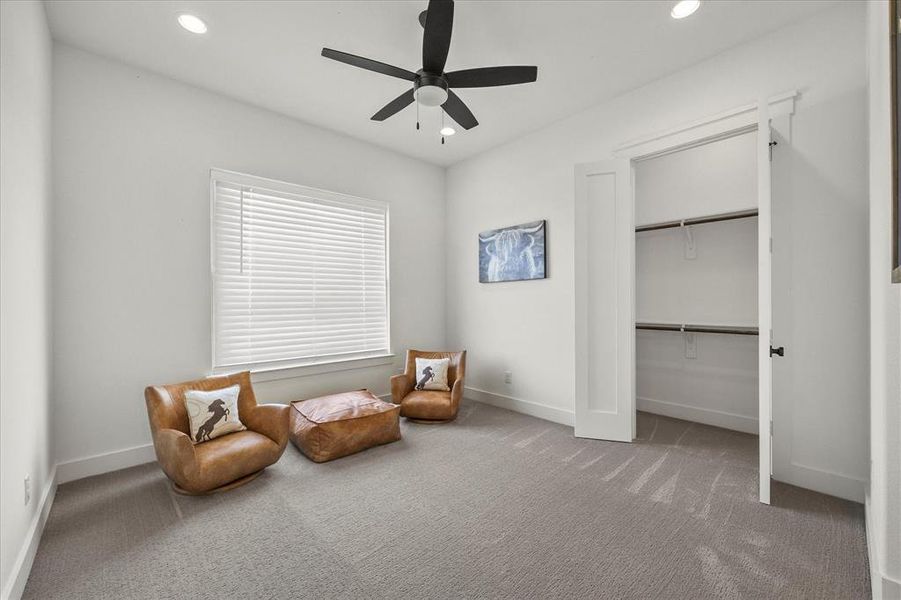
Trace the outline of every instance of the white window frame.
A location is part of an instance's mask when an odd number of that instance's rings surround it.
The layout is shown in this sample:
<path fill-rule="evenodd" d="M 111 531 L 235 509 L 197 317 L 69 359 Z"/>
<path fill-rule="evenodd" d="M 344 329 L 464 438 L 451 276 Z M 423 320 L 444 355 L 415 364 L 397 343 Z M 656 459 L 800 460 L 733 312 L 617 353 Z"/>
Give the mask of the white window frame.
<path fill-rule="evenodd" d="M 264 381 L 387 365 L 393 363 L 396 355 L 392 352 L 390 286 L 390 217 L 389 204 L 384 202 L 227 170 L 214 168 L 210 172 L 210 313 L 211 335 L 211 375 L 247 370 L 254 374 L 254 381 Z M 356 204 L 385 210 L 385 264 L 387 352 L 381 351 L 366 355 L 340 358 L 316 357 L 268 366 L 261 363 L 253 363 L 216 367 L 216 274 L 215 269 L 217 253 L 216 242 L 216 183 L 220 181 L 235 185 L 258 188 L 295 195 L 303 195 L 326 201 Z"/>

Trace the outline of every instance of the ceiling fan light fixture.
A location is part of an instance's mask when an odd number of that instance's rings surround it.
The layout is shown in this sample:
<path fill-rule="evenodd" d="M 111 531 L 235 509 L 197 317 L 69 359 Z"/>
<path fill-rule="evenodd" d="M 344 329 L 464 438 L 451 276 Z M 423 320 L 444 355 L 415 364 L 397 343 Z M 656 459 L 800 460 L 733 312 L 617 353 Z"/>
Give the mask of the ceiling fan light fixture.
<path fill-rule="evenodd" d="M 204 21 L 200 19 L 200 18 L 190 14 L 180 14 L 177 20 L 181 27 L 190 32 L 197 34 L 202 34 L 206 33 L 208 28 Z"/>
<path fill-rule="evenodd" d="M 456 133 L 455 129 L 449 126 L 446 126 L 442 127 L 439 133 L 443 136 L 447 137 L 450 136 L 454 135 Z"/>
<path fill-rule="evenodd" d="M 456 124 L 467 131 L 479 125 L 478 121 L 463 101 L 453 90 L 460 88 L 480 88 L 531 83 L 537 80 L 537 67 L 520 65 L 485 67 L 446 72 L 446 63 L 452 35 L 454 14 L 454 0 L 429 0 L 427 11 L 421 15 L 420 20 L 424 27 L 422 50 L 422 68 L 415 72 L 378 61 L 325 47 L 320 51 L 323 57 L 352 66 L 410 82 L 412 86 L 371 116 L 371 120 L 381 122 L 395 115 L 411 104 L 416 103 L 417 115 L 417 130 L 419 130 L 419 106 L 440 107 Z"/>
<path fill-rule="evenodd" d="M 416 94 L 417 99 L 420 104 L 431 107 L 443 105 L 448 100 L 448 93 L 446 89 L 436 85 L 423 85 L 418 88 Z"/>
<path fill-rule="evenodd" d="M 677 19 L 681 19 L 689 16 L 696 12 L 700 6 L 700 0 L 681 0 L 674 5 L 671 11 L 672 18 Z"/>

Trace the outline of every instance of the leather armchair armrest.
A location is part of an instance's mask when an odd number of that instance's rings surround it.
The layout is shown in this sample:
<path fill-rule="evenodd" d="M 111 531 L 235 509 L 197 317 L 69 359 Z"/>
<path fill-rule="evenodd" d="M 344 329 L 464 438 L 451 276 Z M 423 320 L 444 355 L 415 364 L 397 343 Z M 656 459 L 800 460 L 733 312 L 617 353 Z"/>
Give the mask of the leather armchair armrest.
<path fill-rule="evenodd" d="M 390 379 L 391 386 L 392 402 L 395 404 L 400 404 L 404 397 L 412 391 L 413 387 L 413 378 L 405 373 L 392 376 Z"/>
<path fill-rule="evenodd" d="M 464 389 L 464 378 L 458 378 L 454 383 L 452 387 L 451 394 L 451 400 L 452 404 L 456 407 L 458 406 L 463 397 Z"/>
<path fill-rule="evenodd" d="M 290 406 L 279 404 L 264 404 L 255 406 L 248 414 L 241 413 L 240 418 L 247 428 L 270 438 L 282 449 L 286 447 L 288 439 Z"/>
<path fill-rule="evenodd" d="M 198 469 L 194 447 L 190 437 L 186 434 L 177 430 L 164 428 L 158 430 L 154 436 L 154 443 L 157 457 L 165 473 L 179 485 L 183 485 L 196 478 Z"/>

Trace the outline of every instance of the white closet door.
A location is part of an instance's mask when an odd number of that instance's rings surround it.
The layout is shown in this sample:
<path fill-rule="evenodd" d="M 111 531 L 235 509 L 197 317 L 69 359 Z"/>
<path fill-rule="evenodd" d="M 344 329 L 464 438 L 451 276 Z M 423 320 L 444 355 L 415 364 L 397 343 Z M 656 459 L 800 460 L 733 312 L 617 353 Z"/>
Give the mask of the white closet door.
<path fill-rule="evenodd" d="M 575 177 L 575 360 L 575 436 L 630 442 L 635 438 L 634 269 L 635 244 L 631 164 L 626 158 L 576 166 Z"/>
<path fill-rule="evenodd" d="M 758 152 L 757 156 L 759 213 L 758 220 L 758 302 L 759 328 L 759 498 L 761 503 L 770 504 L 770 488 L 772 468 L 772 359 L 770 353 L 772 338 L 772 235 L 770 143 L 771 139 L 769 104 L 765 97 L 758 104 Z"/>

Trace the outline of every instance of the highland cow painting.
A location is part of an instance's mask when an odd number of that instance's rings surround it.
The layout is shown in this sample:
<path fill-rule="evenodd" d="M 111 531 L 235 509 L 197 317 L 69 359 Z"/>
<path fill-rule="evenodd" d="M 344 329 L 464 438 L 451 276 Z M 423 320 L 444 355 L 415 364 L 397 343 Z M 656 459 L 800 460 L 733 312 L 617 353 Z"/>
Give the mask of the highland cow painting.
<path fill-rule="evenodd" d="M 542 220 L 509 227 L 486 231 L 479 234 L 479 281 L 485 283 L 522 280 L 542 279 L 546 277 L 545 243 L 546 233 L 546 221 Z"/>

